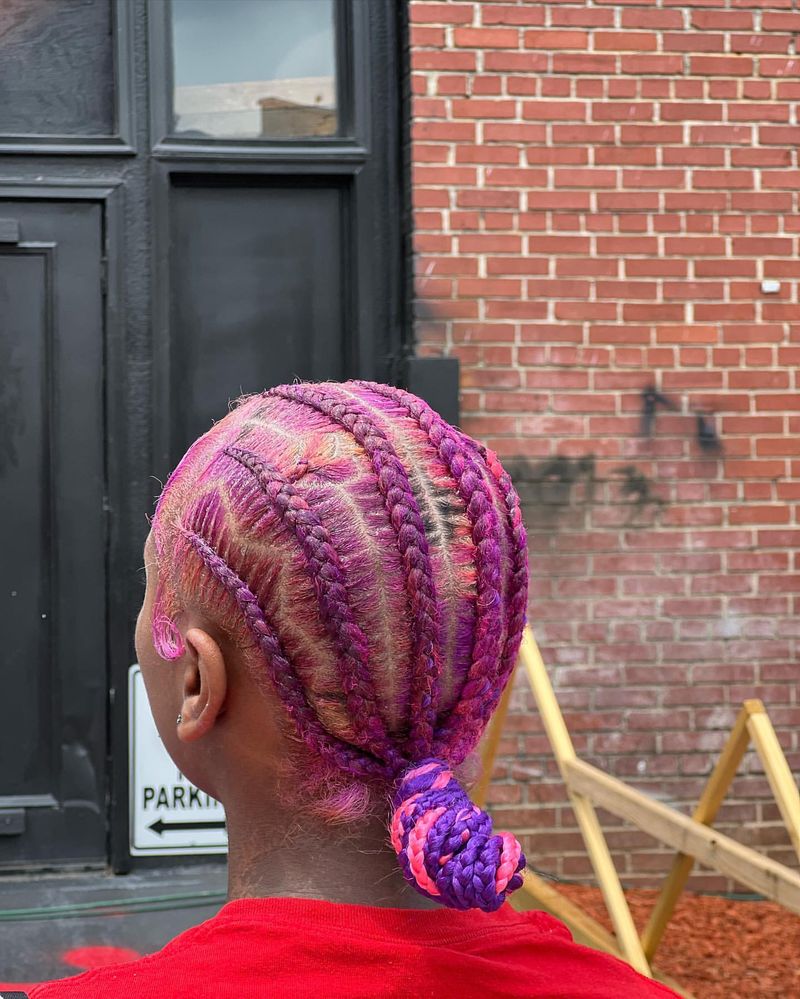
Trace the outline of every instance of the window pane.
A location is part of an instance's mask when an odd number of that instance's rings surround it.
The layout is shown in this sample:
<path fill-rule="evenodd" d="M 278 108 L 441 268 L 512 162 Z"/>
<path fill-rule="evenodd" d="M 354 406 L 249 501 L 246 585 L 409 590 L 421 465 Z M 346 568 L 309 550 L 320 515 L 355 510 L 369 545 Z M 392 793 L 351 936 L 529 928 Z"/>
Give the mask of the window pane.
<path fill-rule="evenodd" d="M 334 13 L 335 0 L 172 0 L 173 78 L 173 133 L 184 137 L 259 138 L 286 138 L 333 135 L 337 132 Z"/>
<path fill-rule="evenodd" d="M 114 132 L 112 22 L 110 0 L 58 0 L 0 0 L 0 135 L 105 136 Z"/>

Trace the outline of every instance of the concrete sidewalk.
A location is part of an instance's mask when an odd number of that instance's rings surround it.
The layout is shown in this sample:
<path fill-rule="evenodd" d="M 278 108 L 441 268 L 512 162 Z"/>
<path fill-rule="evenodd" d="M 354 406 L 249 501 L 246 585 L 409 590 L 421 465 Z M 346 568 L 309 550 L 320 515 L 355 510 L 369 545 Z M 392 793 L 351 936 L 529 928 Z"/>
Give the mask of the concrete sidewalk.
<path fill-rule="evenodd" d="M 169 867 L 122 876 L 98 872 L 64 875 L 19 875 L 0 878 L 0 984 L 32 983 L 75 975 L 89 967 L 116 962 L 157 951 L 178 933 L 213 916 L 224 903 L 226 888 L 226 867 L 223 862 L 186 867 Z M 87 905 L 106 904 L 105 908 L 59 912 L 59 907 Z M 25 910 L 23 915 L 12 915 L 11 910 Z"/>

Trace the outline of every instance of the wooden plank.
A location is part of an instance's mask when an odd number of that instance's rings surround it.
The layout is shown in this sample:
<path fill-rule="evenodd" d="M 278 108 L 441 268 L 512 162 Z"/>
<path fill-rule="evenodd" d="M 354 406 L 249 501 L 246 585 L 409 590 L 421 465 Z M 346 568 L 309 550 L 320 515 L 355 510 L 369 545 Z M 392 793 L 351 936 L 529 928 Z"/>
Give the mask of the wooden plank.
<path fill-rule="evenodd" d="M 705 825 L 711 825 L 736 773 L 749 744 L 747 722 L 754 705 L 764 707 L 758 702 L 747 702 L 740 711 L 733 728 L 708 781 L 693 814 L 694 820 Z M 683 853 L 677 853 L 640 939 L 647 959 L 652 960 L 676 905 L 689 877 L 695 861 L 693 857 Z"/>
<path fill-rule="evenodd" d="M 625 960 L 625 956 L 620 949 L 615 937 L 600 923 L 584 910 L 561 893 L 554 885 L 528 869 L 525 874 L 525 878 L 521 891 L 526 893 L 535 905 L 561 920 L 568 926 L 577 942 L 605 952 L 621 960 Z M 692 995 L 687 991 L 674 979 L 659 969 L 652 967 L 652 977 L 671 988 L 686 999 L 693 999 Z"/>
<path fill-rule="evenodd" d="M 530 628 L 526 627 L 524 632 L 520 650 L 520 660 L 527 674 L 534 697 L 555 757 L 563 776 L 563 765 L 565 761 L 575 759 L 576 754 L 537 644 Z"/>
<path fill-rule="evenodd" d="M 581 760 L 576 759 L 565 764 L 568 785 L 573 792 L 585 795 L 617 816 L 629 821 L 661 842 L 697 859 L 701 863 L 730 877 L 759 893 L 778 902 L 793 912 L 800 914 L 800 875 L 786 867 L 761 855 L 755 851 L 636 790 Z"/>
<path fill-rule="evenodd" d="M 763 765 L 774 796 L 796 852 L 800 858 L 800 793 L 768 715 L 764 712 L 760 714 L 752 714 L 748 720 L 748 730 Z"/>
<path fill-rule="evenodd" d="M 576 793 L 570 793 L 569 797 L 622 952 L 629 963 L 642 974 L 650 976 L 651 972 L 637 932 L 600 824 L 590 800 Z M 547 734 L 562 776 L 569 787 L 565 767 L 576 761 L 576 754 L 539 650 L 530 628 L 526 626 L 520 652 L 520 659 L 525 669 Z"/>
<path fill-rule="evenodd" d="M 516 674 L 516 669 L 510 676 L 494 714 L 492 718 L 481 748 L 481 760 L 482 768 L 480 778 L 470 793 L 471 800 L 481 808 L 485 805 L 486 797 L 491 780 L 498 746 L 502 733 L 508 711 Z"/>

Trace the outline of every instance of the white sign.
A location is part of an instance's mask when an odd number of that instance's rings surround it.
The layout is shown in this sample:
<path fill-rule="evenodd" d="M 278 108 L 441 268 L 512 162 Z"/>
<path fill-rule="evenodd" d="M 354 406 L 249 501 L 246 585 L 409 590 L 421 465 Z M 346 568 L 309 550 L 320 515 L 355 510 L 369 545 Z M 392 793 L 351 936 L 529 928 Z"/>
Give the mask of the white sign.
<path fill-rule="evenodd" d="M 139 664 L 129 668 L 129 777 L 130 799 L 129 809 L 130 851 L 132 855 L 189 855 L 227 853 L 227 836 L 223 806 L 215 799 L 190 783 L 172 762 L 158 734 L 149 705 Z"/>

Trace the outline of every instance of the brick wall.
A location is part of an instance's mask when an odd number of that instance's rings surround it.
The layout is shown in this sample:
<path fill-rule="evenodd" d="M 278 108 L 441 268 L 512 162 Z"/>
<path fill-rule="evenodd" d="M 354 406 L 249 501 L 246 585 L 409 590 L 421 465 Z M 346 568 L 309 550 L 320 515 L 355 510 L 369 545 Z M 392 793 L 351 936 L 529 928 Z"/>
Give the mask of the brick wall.
<path fill-rule="evenodd" d="M 763 697 L 794 769 L 800 768 L 797 638 L 800 439 L 798 260 L 798 127 L 800 7 L 791 0 L 652 0 L 648 2 L 441 2 L 414 0 L 410 3 L 418 352 L 461 359 L 463 427 L 488 442 L 511 466 L 524 499 L 532 566 L 531 617 L 579 752 L 608 771 L 684 808 L 695 801 L 744 697 Z M 529 695 L 518 686 L 492 794 L 497 817 L 522 835 L 535 866 L 580 879 L 589 869 Z M 785 862 L 794 856 L 756 759 L 749 753 L 719 826 Z M 610 843 L 627 882 L 651 883 L 666 866 L 665 854 L 647 837 L 606 817 Z M 698 874 L 696 886 L 724 887 L 717 875 Z"/>

